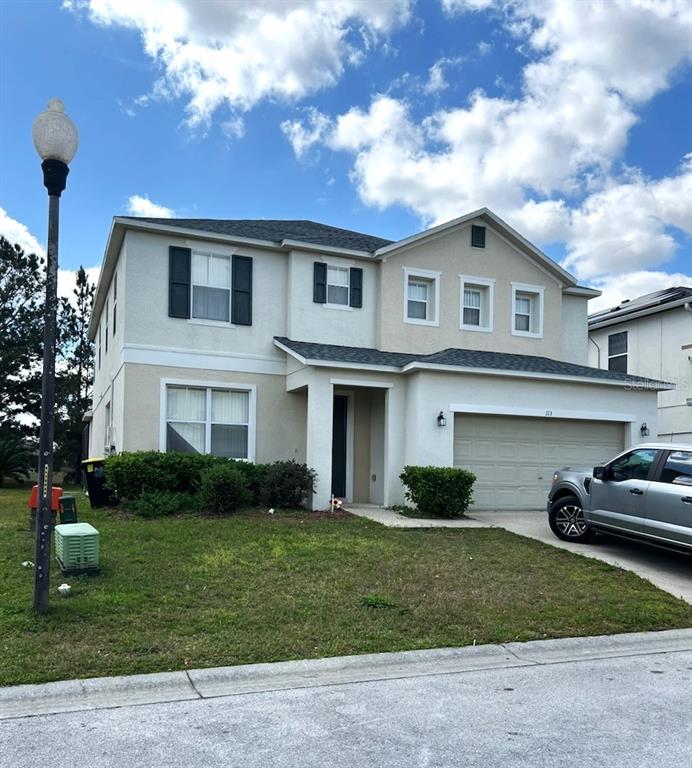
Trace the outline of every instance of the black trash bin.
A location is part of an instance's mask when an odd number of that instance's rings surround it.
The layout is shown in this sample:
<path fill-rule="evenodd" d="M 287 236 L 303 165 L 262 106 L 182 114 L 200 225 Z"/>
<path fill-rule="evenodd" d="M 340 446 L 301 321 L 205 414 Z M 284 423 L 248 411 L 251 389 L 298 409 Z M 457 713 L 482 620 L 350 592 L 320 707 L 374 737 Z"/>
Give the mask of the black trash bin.
<path fill-rule="evenodd" d="M 114 500 L 111 493 L 105 486 L 105 458 L 90 458 L 82 461 L 86 478 L 87 490 L 91 508 L 110 506 L 114 504 Z"/>

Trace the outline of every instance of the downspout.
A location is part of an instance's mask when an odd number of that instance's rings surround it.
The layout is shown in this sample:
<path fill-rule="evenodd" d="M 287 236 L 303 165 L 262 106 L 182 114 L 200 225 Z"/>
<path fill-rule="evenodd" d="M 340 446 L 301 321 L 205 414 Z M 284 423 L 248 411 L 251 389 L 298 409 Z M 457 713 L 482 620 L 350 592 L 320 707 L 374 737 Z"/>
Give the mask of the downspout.
<path fill-rule="evenodd" d="M 590 342 L 596 347 L 597 351 L 597 366 L 600 370 L 601 366 L 601 349 L 597 343 L 594 340 L 590 334 L 588 337 Z"/>

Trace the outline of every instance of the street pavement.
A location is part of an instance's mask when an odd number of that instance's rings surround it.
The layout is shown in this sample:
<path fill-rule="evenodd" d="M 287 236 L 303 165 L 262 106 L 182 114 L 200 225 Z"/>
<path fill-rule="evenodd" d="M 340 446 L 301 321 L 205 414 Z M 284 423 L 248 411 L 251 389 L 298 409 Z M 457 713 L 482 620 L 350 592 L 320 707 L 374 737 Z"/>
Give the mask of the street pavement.
<path fill-rule="evenodd" d="M 383 655 L 383 678 L 377 680 L 377 656 L 362 657 L 366 680 L 357 682 L 352 674 L 360 662 L 346 660 L 343 669 L 352 669 L 341 684 L 332 660 L 261 665 L 240 676 L 229 667 L 238 694 L 0 720 L 0 766 L 4 768 L 127 767 L 348 768 L 518 767 L 679 768 L 692 764 L 692 629 L 675 632 L 490 646 L 482 648 Z M 60 685 L 32 687 L 32 696 L 59 689 Z M 267 690 L 275 667 L 278 690 Z M 189 674 L 204 691 L 205 677 Z M 210 679 L 221 680 L 225 671 L 210 671 Z M 264 680 L 255 691 L 249 683 L 255 678 Z"/>

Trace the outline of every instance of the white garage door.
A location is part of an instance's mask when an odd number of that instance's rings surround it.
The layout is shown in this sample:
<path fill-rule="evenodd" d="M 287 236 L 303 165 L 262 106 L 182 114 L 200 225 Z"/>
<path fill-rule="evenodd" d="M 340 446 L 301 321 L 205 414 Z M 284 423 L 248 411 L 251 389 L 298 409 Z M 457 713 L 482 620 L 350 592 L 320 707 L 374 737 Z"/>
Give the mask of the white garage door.
<path fill-rule="evenodd" d="M 507 416 L 456 414 L 454 426 L 454 465 L 473 471 L 477 478 L 474 488 L 474 509 L 544 509 L 554 470 L 568 466 L 593 466 L 612 457 L 623 448 L 624 429 L 621 423 Z"/>

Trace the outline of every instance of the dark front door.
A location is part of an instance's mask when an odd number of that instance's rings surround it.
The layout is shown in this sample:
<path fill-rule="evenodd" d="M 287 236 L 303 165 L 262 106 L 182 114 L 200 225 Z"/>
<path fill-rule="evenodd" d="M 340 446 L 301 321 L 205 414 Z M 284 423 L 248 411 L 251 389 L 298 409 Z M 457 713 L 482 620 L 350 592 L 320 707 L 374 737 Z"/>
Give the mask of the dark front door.
<path fill-rule="evenodd" d="M 337 497 L 346 498 L 346 470 L 347 448 L 347 416 L 348 398 L 344 396 L 334 396 L 333 411 L 332 465 L 332 493 Z"/>

